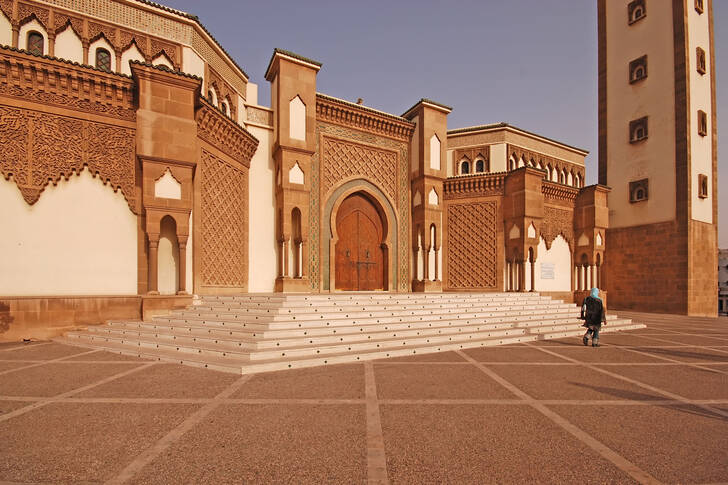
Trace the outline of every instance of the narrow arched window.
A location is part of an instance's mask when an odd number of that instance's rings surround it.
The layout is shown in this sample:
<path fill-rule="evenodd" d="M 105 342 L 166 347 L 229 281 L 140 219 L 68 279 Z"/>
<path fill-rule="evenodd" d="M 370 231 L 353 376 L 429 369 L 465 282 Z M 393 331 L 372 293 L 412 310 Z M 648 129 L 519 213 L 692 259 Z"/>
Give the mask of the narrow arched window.
<path fill-rule="evenodd" d="M 484 172 L 485 170 L 484 161 L 479 159 L 479 160 L 476 161 L 475 168 L 475 172 L 477 173 Z"/>
<path fill-rule="evenodd" d="M 460 173 L 463 174 L 469 174 L 470 172 L 470 165 L 468 161 L 464 161 L 462 162 L 461 163 L 461 169 Z"/>
<path fill-rule="evenodd" d="M 95 67 L 101 70 L 107 71 L 111 72 L 111 56 L 109 51 L 105 49 L 101 48 L 97 48 L 95 58 Z"/>
<path fill-rule="evenodd" d="M 37 32 L 33 31 L 28 34 L 27 41 L 27 49 L 31 54 L 42 55 L 44 54 L 44 39 L 43 35 Z"/>

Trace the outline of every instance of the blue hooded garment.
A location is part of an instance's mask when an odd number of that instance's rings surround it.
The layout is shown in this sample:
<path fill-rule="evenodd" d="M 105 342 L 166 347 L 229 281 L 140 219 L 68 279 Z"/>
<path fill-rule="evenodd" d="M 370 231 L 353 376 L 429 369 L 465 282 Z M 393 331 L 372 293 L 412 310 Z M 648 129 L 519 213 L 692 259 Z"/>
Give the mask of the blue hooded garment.
<path fill-rule="evenodd" d="M 597 287 L 591 289 L 591 291 L 590 296 L 597 299 L 601 301 L 601 299 L 599 296 L 599 291 Z"/>

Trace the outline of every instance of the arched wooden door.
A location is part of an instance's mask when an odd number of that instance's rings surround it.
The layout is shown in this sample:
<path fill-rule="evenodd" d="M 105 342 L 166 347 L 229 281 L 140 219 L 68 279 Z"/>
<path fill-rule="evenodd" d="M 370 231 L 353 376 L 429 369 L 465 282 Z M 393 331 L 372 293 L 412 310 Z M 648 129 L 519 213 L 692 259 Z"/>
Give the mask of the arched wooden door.
<path fill-rule="evenodd" d="M 339 208 L 336 219 L 336 230 L 338 238 L 335 248 L 335 288 L 339 290 L 367 291 L 384 289 L 385 273 L 384 253 L 382 247 L 384 228 L 381 216 L 370 200 L 360 193 L 355 193 L 345 199 Z"/>

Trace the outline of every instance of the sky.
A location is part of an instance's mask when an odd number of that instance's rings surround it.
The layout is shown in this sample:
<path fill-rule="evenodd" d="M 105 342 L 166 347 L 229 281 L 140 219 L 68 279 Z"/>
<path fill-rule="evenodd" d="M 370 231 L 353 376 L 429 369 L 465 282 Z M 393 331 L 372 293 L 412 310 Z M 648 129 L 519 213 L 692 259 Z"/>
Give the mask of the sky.
<path fill-rule="evenodd" d="M 196 15 L 259 87 L 259 104 L 269 106 L 270 88 L 263 76 L 274 48 L 282 48 L 324 63 L 317 77 L 317 91 L 352 101 L 363 98 L 365 105 L 399 115 L 423 97 L 454 107 L 447 120 L 449 129 L 502 121 L 588 151 L 586 184 L 597 183 L 598 144 L 597 137 L 597 23 L 596 0 L 510 0 L 505 2 L 493 0 L 271 0 L 259 1 L 205 0 L 158 0 L 165 5 Z M 715 0 L 714 4 L 719 158 L 719 247 L 728 249 L 728 183 L 728 144 L 728 0 Z"/>

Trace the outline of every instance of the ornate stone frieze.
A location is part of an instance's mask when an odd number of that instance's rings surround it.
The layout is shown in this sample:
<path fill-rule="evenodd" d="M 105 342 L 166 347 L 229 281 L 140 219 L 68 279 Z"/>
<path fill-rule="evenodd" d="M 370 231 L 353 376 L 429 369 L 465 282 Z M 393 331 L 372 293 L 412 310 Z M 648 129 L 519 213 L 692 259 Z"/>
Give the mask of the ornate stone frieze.
<path fill-rule="evenodd" d="M 130 32 L 125 30 L 120 30 L 120 39 L 119 43 L 122 50 L 125 50 L 134 42 L 136 46 L 148 62 L 152 59 L 148 57 L 147 50 L 147 39 L 145 36 Z"/>
<path fill-rule="evenodd" d="M 262 109 L 252 106 L 247 106 L 246 109 L 247 121 L 253 123 L 259 124 L 272 127 L 273 123 L 273 113 L 270 111 Z"/>
<path fill-rule="evenodd" d="M 253 135 L 236 123 L 221 113 L 218 108 L 214 107 L 205 98 L 200 98 L 200 104 L 195 115 L 198 128 L 198 136 L 219 149 L 246 167 L 250 167 L 250 161 L 257 148 L 259 142 Z"/>
<path fill-rule="evenodd" d="M 544 171 L 549 164 L 552 168 L 557 168 L 558 171 L 564 170 L 580 176 L 583 181 L 585 174 L 585 170 L 584 166 L 560 159 L 548 156 L 538 152 L 532 151 L 516 145 L 508 144 L 507 149 L 508 158 L 512 158 L 517 161 L 522 159 L 526 165 L 536 168 L 539 162 Z"/>
<path fill-rule="evenodd" d="M 50 12 L 47 8 L 43 8 L 38 6 L 20 2 L 18 4 L 18 18 L 20 22 L 24 22 L 26 20 L 30 17 L 34 15 L 43 26 L 44 28 L 49 29 L 49 18 Z"/>
<path fill-rule="evenodd" d="M 447 178 L 443 183 L 444 196 L 445 200 L 452 199 L 467 198 L 480 196 L 497 195 L 504 195 L 506 173 L 494 173 L 484 175 Z"/>
<path fill-rule="evenodd" d="M 572 245 L 574 240 L 573 231 L 573 210 L 557 208 L 556 207 L 544 206 L 544 216 L 541 225 L 540 233 L 545 242 L 547 249 L 550 249 L 552 242 L 559 234 L 568 242 Z"/>
<path fill-rule="evenodd" d="M 152 59 L 156 57 L 161 53 L 164 52 L 171 61 L 174 66 L 178 66 L 179 65 L 177 57 L 175 45 L 167 42 L 162 41 L 158 39 L 152 38 L 150 43 L 151 45 L 151 54 L 150 56 Z"/>
<path fill-rule="evenodd" d="M 100 71 L 52 58 L 36 56 L 6 48 L 0 48 L 0 99 L 4 96 L 49 105 L 130 121 L 134 121 L 136 117 L 135 109 L 133 105 L 133 81 L 125 76 Z"/>
<path fill-rule="evenodd" d="M 230 287 L 243 287 L 247 286 L 248 262 L 247 252 L 248 248 L 248 176 L 247 169 L 238 169 L 203 149 L 200 162 L 201 174 L 201 242 L 200 246 L 201 256 L 201 274 L 203 286 Z"/>
<path fill-rule="evenodd" d="M 54 29 L 57 34 L 66 28 L 66 25 L 70 24 L 72 28 L 79 37 L 83 37 L 83 21 L 79 18 L 73 16 L 67 15 L 63 13 L 55 12 L 54 15 Z"/>
<path fill-rule="evenodd" d="M 497 202 L 483 202 L 461 203 L 449 205 L 447 209 L 448 237 L 448 249 L 447 253 L 448 271 L 448 287 L 452 289 L 475 289 L 496 288 L 497 284 Z"/>
<path fill-rule="evenodd" d="M 93 41 L 103 35 L 110 44 L 116 49 L 121 49 L 117 38 L 116 37 L 116 29 L 113 27 L 108 25 L 95 22 L 88 22 L 88 37 L 89 41 Z"/>
<path fill-rule="evenodd" d="M 316 112 L 317 120 L 330 122 L 394 138 L 400 140 L 409 140 L 414 132 L 414 124 L 400 117 L 375 110 L 359 105 L 327 96 L 319 93 L 316 97 Z"/>
<path fill-rule="evenodd" d="M 13 19 L 13 0 L 0 0 L 0 9 L 4 13 L 6 17 L 12 21 Z"/>
<path fill-rule="evenodd" d="M 579 193 L 579 189 L 574 187 L 568 186 L 558 183 L 543 180 L 542 185 L 542 192 L 546 200 L 549 199 L 556 201 L 570 201 L 572 205 Z"/>
<path fill-rule="evenodd" d="M 0 105 L 0 146 L 4 147 L 0 155 L 0 169 L 6 179 L 12 177 L 28 204 L 35 204 L 48 183 L 56 184 L 63 178 L 67 179 L 74 173 L 79 173 L 86 167 L 96 177 L 100 177 L 105 184 L 110 184 L 114 190 L 121 190 L 133 212 L 138 213 L 139 209 L 135 184 L 135 130 L 103 124 L 79 119 Z"/>

